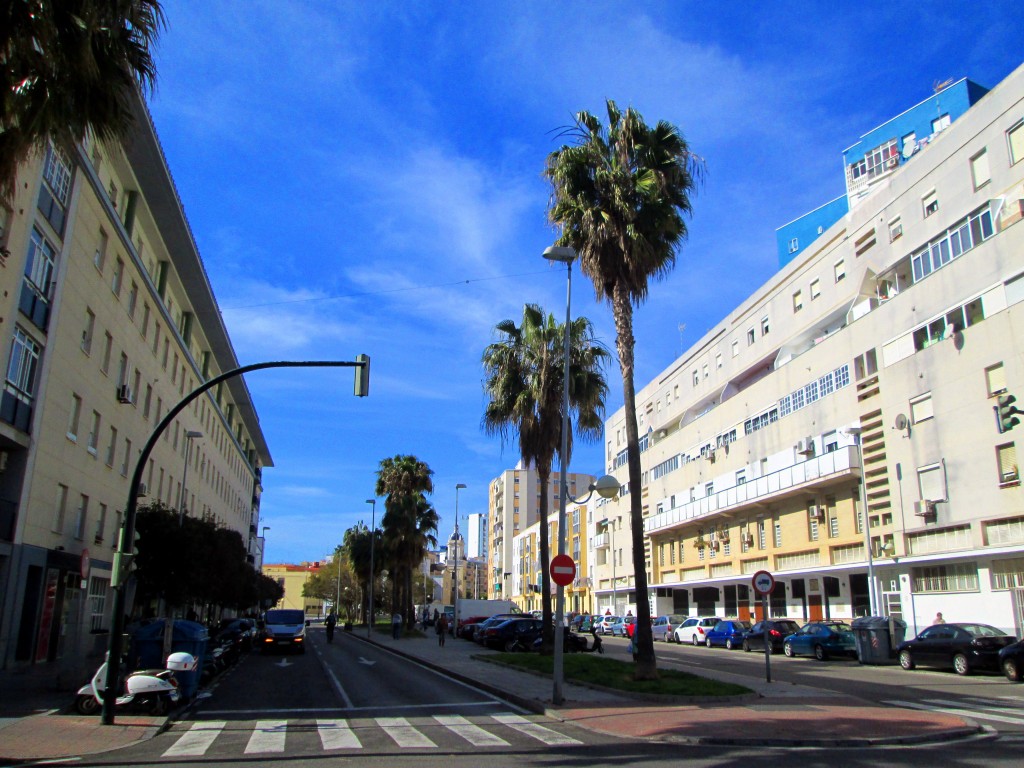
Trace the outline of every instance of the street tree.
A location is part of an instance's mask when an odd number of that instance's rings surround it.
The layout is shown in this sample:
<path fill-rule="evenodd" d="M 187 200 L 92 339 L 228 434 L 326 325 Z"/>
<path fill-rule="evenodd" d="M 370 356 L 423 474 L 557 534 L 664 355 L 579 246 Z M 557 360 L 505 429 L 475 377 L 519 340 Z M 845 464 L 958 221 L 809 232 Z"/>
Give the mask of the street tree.
<path fill-rule="evenodd" d="M 362 600 L 360 613 L 364 621 L 369 621 L 369 588 L 372 580 L 375 595 L 380 595 L 380 573 L 384 566 L 382 537 L 379 529 L 372 532 L 361 522 L 345 531 L 342 545 L 343 555 L 350 565 L 360 588 Z M 370 574 L 372 560 L 374 575 Z M 378 599 L 375 606 L 381 606 Z"/>
<path fill-rule="evenodd" d="M 482 355 L 485 372 L 484 389 L 488 400 L 482 421 L 483 430 L 490 435 L 499 435 L 503 442 L 513 433 L 518 436 L 519 453 L 525 465 L 536 468 L 540 490 L 539 524 L 540 572 L 544 635 L 543 648 L 549 654 L 553 648 L 553 628 L 549 569 L 550 557 L 548 514 L 548 485 L 554 456 L 560 453 L 564 387 L 565 327 L 535 304 L 525 304 L 521 325 L 512 320 L 503 320 L 494 327 L 498 340 L 488 346 Z M 574 431 L 585 439 L 599 439 L 602 435 L 604 404 L 607 388 L 602 368 L 610 355 L 606 348 L 594 338 L 592 323 L 582 316 L 569 324 L 569 428 L 567 438 L 567 456 L 560 458 L 567 466 L 572 455 Z"/>
<path fill-rule="evenodd" d="M 322 563 L 319 569 L 312 573 L 303 586 L 303 596 L 314 598 L 325 604 L 335 605 L 335 613 L 340 621 L 343 616 L 349 621 L 353 621 L 358 613 L 360 602 L 360 585 L 348 559 L 344 556 L 343 547 L 339 545 L 331 561 Z"/>
<path fill-rule="evenodd" d="M 693 154 L 678 128 L 664 120 L 650 127 L 635 109 L 620 110 L 612 100 L 606 102 L 608 125 L 603 125 L 599 118 L 585 111 L 577 113 L 574 123 L 562 133 L 571 141 L 548 155 L 544 174 L 553 186 L 548 210 L 549 220 L 561 230 L 558 245 L 573 247 L 579 256 L 581 270 L 593 281 L 597 297 L 611 303 L 616 331 L 616 348 L 621 369 L 627 444 L 628 484 L 635 491 L 642 487 L 634 376 L 633 308 L 646 300 L 650 281 L 667 276 L 674 266 L 678 249 L 688 234 L 685 219 L 692 214 L 691 199 L 704 172 L 703 162 Z M 635 675 L 639 679 L 656 679 L 657 671 L 651 628 L 643 532 L 642 495 L 637 491 L 629 495 L 636 594 L 638 652 Z"/>

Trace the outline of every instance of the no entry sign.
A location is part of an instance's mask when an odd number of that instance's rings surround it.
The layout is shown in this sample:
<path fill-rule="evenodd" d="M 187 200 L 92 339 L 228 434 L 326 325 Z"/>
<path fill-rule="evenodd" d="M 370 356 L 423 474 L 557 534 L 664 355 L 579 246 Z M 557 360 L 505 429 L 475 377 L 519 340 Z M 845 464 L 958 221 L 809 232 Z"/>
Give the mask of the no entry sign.
<path fill-rule="evenodd" d="M 566 586 L 573 582 L 576 574 L 576 565 L 572 558 L 566 554 L 556 555 L 551 561 L 550 566 L 550 574 L 552 579 L 557 585 Z"/>

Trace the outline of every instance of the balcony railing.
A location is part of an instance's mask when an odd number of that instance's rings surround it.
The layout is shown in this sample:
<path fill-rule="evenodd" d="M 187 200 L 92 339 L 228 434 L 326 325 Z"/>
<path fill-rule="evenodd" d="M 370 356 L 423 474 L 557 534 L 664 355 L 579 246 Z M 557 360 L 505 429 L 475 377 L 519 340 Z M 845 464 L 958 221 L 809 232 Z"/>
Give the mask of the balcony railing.
<path fill-rule="evenodd" d="M 609 546 L 610 542 L 610 537 L 608 533 L 601 533 L 603 534 L 598 534 L 593 537 L 591 542 L 594 549 L 601 549 Z"/>
<path fill-rule="evenodd" d="M 859 461 L 856 447 L 848 446 L 806 460 L 702 498 L 653 515 L 644 521 L 644 527 L 647 534 L 670 528 L 691 520 L 776 497 L 785 496 L 799 489 L 824 483 L 859 472 Z"/>

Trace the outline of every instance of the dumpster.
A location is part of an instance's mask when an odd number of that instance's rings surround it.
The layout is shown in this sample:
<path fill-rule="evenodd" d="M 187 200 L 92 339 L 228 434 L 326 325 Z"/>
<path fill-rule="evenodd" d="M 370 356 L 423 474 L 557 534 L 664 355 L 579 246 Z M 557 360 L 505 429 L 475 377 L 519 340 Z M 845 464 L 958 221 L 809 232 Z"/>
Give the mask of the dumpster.
<path fill-rule="evenodd" d="M 896 656 L 895 649 L 904 640 L 907 624 L 896 617 L 869 616 L 856 619 L 850 624 L 855 637 L 858 659 L 861 664 L 871 664 L 882 665 L 895 663 Z"/>
<path fill-rule="evenodd" d="M 171 652 L 183 652 L 191 654 L 200 662 L 192 672 L 179 671 L 175 673 L 182 696 L 186 700 L 192 699 L 197 691 L 208 638 L 208 629 L 202 624 L 177 618 L 174 622 L 172 634 Z M 134 668 L 164 668 L 163 643 L 165 619 L 158 619 L 136 628 L 132 634 L 132 647 L 131 660 L 134 664 Z"/>

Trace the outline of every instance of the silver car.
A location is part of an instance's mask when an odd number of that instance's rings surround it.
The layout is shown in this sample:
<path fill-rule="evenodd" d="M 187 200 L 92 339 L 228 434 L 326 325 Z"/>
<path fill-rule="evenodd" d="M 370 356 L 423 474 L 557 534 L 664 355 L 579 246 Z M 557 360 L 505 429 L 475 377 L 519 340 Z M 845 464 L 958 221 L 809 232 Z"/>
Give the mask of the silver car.
<path fill-rule="evenodd" d="M 672 642 L 674 630 L 682 624 L 688 617 L 682 615 L 672 614 L 669 615 L 656 616 L 652 623 L 652 632 L 654 640 L 659 640 L 663 642 Z"/>

